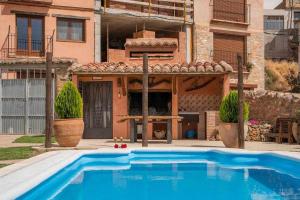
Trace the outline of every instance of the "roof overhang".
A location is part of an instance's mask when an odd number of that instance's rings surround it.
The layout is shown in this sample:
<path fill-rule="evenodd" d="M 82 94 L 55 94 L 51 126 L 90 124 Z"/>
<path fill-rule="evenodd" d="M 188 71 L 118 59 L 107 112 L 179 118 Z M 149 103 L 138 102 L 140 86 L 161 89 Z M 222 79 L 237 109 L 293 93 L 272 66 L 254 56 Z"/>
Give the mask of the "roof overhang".
<path fill-rule="evenodd" d="M 162 75 L 202 75 L 225 74 L 232 73 L 234 69 L 230 65 L 223 61 L 218 63 L 212 62 L 195 62 L 188 64 L 163 64 L 149 65 L 148 70 L 149 74 Z M 110 63 L 104 62 L 106 63 L 92 63 L 83 65 L 76 63 L 69 67 L 69 72 L 75 74 L 110 75 L 134 75 L 134 74 L 138 75 L 143 74 L 143 67 L 141 64 L 133 65 L 135 64 L 115 63 Z"/>

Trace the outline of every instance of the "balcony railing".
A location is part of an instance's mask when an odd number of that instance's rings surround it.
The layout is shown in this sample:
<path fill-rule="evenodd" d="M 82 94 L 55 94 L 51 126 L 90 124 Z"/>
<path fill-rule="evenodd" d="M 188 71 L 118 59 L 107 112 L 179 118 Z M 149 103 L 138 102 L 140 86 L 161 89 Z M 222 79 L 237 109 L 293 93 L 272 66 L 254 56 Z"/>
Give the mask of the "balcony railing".
<path fill-rule="evenodd" d="M 193 6 L 194 0 L 102 0 L 101 4 L 103 12 L 111 12 L 115 14 L 119 13 L 120 14 L 137 14 L 140 16 L 150 17 L 154 17 L 173 20 L 178 20 L 192 23 L 193 19 L 193 13 L 194 11 Z"/>
<path fill-rule="evenodd" d="M 53 42 L 54 30 L 52 35 L 46 36 L 45 39 L 33 39 L 29 34 L 28 37 L 22 38 L 18 37 L 16 33 L 10 33 L 10 31 L 9 31 L 3 44 L 0 50 L 1 50 L 0 59 L 5 59 L 17 57 L 44 57 L 46 54 L 46 52 L 53 52 Z"/>
<path fill-rule="evenodd" d="M 234 71 L 237 71 L 238 67 L 238 63 L 237 56 L 239 53 L 242 57 L 242 61 L 244 66 L 248 61 L 247 60 L 247 54 L 244 52 L 236 52 L 230 51 L 218 50 L 214 50 L 211 52 L 211 56 L 212 56 L 214 61 L 217 62 L 224 61 L 231 65 L 233 67 Z"/>
<path fill-rule="evenodd" d="M 233 1 L 227 0 L 211 0 L 210 5 L 212 8 L 212 19 L 214 20 L 218 20 L 234 22 L 241 23 L 250 24 L 250 14 L 251 8 L 250 4 L 241 3 Z"/>

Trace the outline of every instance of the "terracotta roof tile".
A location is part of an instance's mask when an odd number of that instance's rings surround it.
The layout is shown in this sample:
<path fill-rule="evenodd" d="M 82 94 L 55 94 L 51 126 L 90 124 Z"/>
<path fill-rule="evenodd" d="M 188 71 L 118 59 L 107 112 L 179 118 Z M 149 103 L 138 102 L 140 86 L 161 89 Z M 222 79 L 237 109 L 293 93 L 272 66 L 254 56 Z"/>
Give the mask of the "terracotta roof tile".
<path fill-rule="evenodd" d="M 185 64 L 158 64 L 149 66 L 149 73 L 156 74 L 170 74 L 175 73 L 191 74 L 220 73 L 228 73 L 233 72 L 233 68 L 230 65 L 223 61 L 219 63 L 211 62 L 196 62 L 189 64 L 183 63 Z M 79 73 L 104 74 L 140 74 L 143 72 L 142 65 L 127 65 L 124 63 L 109 63 L 91 63 L 86 65 L 82 65 L 75 62 L 71 67 L 68 68 L 71 73 L 81 74 Z"/>
<path fill-rule="evenodd" d="M 23 64 L 45 64 L 46 62 L 46 58 L 43 57 L 39 58 L 33 58 L 26 57 L 22 58 L 16 58 L 0 59 L 0 65 L 6 65 Z M 75 60 L 77 59 L 69 58 L 53 58 L 53 63 L 56 64 L 72 64 L 78 61 Z"/>
<path fill-rule="evenodd" d="M 178 42 L 177 39 L 173 38 L 138 38 L 134 39 L 126 39 L 125 47 L 176 47 L 178 46 Z"/>

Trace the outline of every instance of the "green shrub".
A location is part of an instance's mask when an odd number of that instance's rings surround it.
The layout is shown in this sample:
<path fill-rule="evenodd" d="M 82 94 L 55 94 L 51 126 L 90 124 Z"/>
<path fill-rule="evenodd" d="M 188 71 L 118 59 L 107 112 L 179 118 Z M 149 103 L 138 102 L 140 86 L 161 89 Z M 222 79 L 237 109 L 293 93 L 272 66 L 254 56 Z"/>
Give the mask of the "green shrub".
<path fill-rule="evenodd" d="M 221 103 L 220 110 L 220 118 L 223 122 L 228 123 L 237 123 L 238 121 L 238 93 L 235 91 L 231 91 L 228 95 L 224 97 Z M 245 102 L 244 105 L 244 114 L 243 112 L 244 117 L 244 121 L 248 121 L 249 115 L 249 104 Z"/>
<path fill-rule="evenodd" d="M 55 111 L 61 119 L 74 118 L 81 118 L 82 114 L 83 104 L 81 96 L 79 92 L 75 86 L 71 81 L 67 81 L 64 85 L 62 89 L 58 95 L 55 100 Z"/>

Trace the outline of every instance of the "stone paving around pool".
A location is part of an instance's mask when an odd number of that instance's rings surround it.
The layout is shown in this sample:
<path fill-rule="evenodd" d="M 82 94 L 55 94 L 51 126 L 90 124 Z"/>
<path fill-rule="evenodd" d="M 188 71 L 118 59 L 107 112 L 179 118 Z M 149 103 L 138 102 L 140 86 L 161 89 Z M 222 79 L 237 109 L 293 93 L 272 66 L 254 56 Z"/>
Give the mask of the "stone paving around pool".
<path fill-rule="evenodd" d="M 221 141 L 216 141 L 194 140 L 173 140 L 173 144 L 166 144 L 165 142 L 155 141 L 149 141 L 149 147 L 160 147 L 164 148 L 181 147 L 208 147 L 225 148 Z M 245 144 L 247 150 L 266 151 L 283 151 L 300 152 L 300 145 L 294 144 L 286 144 L 288 143 L 279 144 L 272 142 L 246 142 Z M 109 148 L 113 148 L 114 143 L 113 140 L 95 139 L 82 139 L 78 145 L 77 149 L 88 149 Z M 42 144 L 34 144 L 12 143 L 17 138 L 21 135 L 16 136 L 8 135 L 0 135 L 0 147 L 30 146 L 38 147 Z M 141 147 L 141 142 L 133 144 L 129 143 L 129 141 L 125 140 L 129 148 L 132 147 L 132 148 Z M 58 150 L 66 148 L 55 148 Z"/>
<path fill-rule="evenodd" d="M 220 141 L 215 141 L 195 140 L 173 140 L 172 144 L 167 144 L 164 142 L 149 142 L 149 147 L 171 148 L 174 147 L 199 147 L 199 148 L 203 147 L 216 148 L 225 148 L 222 142 Z M 245 145 L 247 150 L 263 151 L 281 151 L 300 152 L 300 145 L 294 144 L 280 144 L 269 142 L 245 142 Z M 88 147 L 91 148 L 103 148 L 112 147 L 114 144 L 113 140 L 81 140 L 81 141 L 78 146 L 80 148 Z M 142 147 L 141 142 L 133 144 L 132 144 L 127 141 L 125 141 L 130 149 L 131 148 Z"/>
<path fill-rule="evenodd" d="M 173 144 L 167 144 L 163 141 L 149 141 L 149 147 L 169 148 L 180 147 L 193 147 L 206 148 L 204 147 L 213 148 L 225 148 L 221 141 L 216 141 L 194 140 L 173 140 Z M 279 151 L 300 152 L 300 145 L 294 144 L 291 145 L 286 143 L 279 144 L 272 142 L 245 142 L 245 147 L 247 150 L 264 151 Z M 87 150 L 107 148 L 113 148 L 114 144 L 114 140 L 94 139 L 82 139 L 79 144 L 76 148 L 62 148 L 55 145 L 51 149 L 50 151 L 66 150 Z M 17 147 L 32 146 L 36 150 L 41 153 L 46 152 L 44 151 L 49 151 L 44 148 L 42 144 L 18 143 L 12 143 L 17 138 L 22 136 L 18 135 L 0 135 L 0 147 Z M 136 148 L 141 147 L 141 142 L 136 143 L 132 144 L 127 140 L 125 140 L 124 143 L 127 143 L 128 148 Z M 22 159 L 18 160 L 8 160 L 0 161 L 0 164 L 13 164 L 22 161 Z"/>
<path fill-rule="evenodd" d="M 82 150 L 55 151 L 49 152 L 36 156 L 13 165 L 8 166 L 0 169 L 0 199 L 14 199 L 21 194 L 22 194 L 48 178 L 81 156 L 86 154 L 101 153 L 111 154 L 112 153 L 124 154 L 124 155 L 129 153 L 133 150 L 146 151 L 166 151 L 170 152 L 175 151 L 185 151 L 190 152 L 197 151 L 195 152 L 216 151 L 226 152 L 245 154 L 254 154 L 265 153 L 265 151 L 250 151 L 237 149 L 215 148 L 209 148 L 202 146 L 200 146 L 204 148 L 192 147 L 181 147 L 173 145 L 163 145 L 164 148 L 159 147 L 141 148 L 135 148 L 130 146 L 130 149 L 122 149 L 116 150 L 112 148 L 101 148 L 97 150 L 84 151 Z M 291 152 L 277 151 L 275 153 L 285 157 L 286 155 L 292 159 L 300 159 L 300 152 Z M 107 144 L 111 144 L 110 142 Z M 195 142 L 198 143 L 199 141 Z"/>

